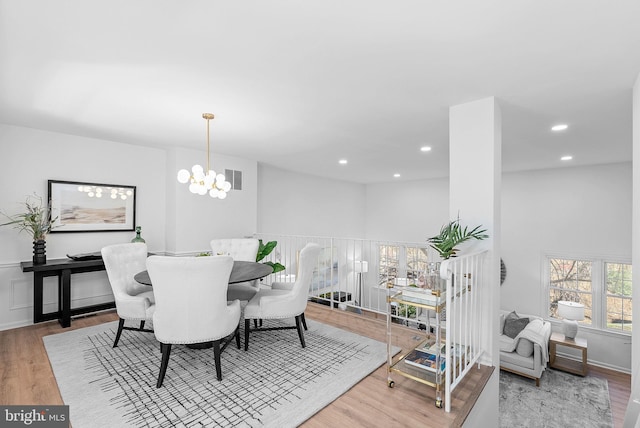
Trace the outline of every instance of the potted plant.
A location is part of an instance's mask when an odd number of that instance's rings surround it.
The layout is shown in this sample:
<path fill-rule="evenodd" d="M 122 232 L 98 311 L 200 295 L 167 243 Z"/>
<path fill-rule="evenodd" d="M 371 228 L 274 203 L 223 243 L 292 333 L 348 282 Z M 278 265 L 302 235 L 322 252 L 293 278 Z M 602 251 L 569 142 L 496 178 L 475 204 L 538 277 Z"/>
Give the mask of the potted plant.
<path fill-rule="evenodd" d="M 262 260 L 273 251 L 277 244 L 277 241 L 270 241 L 265 244 L 263 243 L 262 239 L 259 239 L 259 247 L 258 252 L 256 258 L 256 263 Z M 268 261 L 263 263 L 273 267 L 273 273 L 279 272 L 285 270 L 285 266 L 277 262 Z"/>
<path fill-rule="evenodd" d="M 439 234 L 427 239 L 431 247 L 437 251 L 441 258 L 445 260 L 451 257 L 455 257 L 458 250 L 457 246 L 462 243 L 472 239 L 481 240 L 485 239 L 489 237 L 486 233 L 486 229 L 481 229 L 481 226 L 477 226 L 470 230 L 466 226 L 462 228 L 459 218 L 450 222 L 442 227 Z"/>
<path fill-rule="evenodd" d="M 51 230 L 58 217 L 51 219 L 51 209 L 49 205 L 44 203 L 43 198 L 35 193 L 27 197 L 24 203 L 24 212 L 13 215 L 1 214 L 10 221 L 0 224 L 0 226 L 11 225 L 20 231 L 26 231 L 32 236 L 34 248 L 33 264 L 42 264 L 46 263 L 46 236 Z"/>

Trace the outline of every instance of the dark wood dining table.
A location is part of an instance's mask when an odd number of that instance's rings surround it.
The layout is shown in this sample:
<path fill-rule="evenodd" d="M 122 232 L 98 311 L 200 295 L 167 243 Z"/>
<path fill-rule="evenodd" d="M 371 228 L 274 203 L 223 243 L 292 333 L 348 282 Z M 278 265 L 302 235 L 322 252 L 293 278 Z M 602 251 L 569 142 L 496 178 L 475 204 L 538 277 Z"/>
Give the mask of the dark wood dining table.
<path fill-rule="evenodd" d="M 271 266 L 261 263 L 245 261 L 234 261 L 233 267 L 229 279 L 229 284 L 233 284 L 238 283 L 256 280 L 265 277 L 274 272 Z M 145 270 L 138 273 L 133 278 L 139 283 L 152 286 L 151 280 L 147 270 Z"/>

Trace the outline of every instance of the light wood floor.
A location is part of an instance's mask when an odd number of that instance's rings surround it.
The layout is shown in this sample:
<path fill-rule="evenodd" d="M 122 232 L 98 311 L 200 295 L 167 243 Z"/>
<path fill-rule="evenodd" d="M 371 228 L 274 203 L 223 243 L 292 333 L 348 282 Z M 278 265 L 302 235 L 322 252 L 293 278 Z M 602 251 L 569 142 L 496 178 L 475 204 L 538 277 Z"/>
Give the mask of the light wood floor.
<path fill-rule="evenodd" d="M 307 428 L 334 426 L 365 426 L 369 427 L 388 426 L 452 427 L 461 426 L 465 418 L 491 373 L 492 368 L 473 369 L 462 384 L 453 392 L 451 414 L 435 407 L 435 392 L 433 388 L 400 376 L 393 376 L 395 388 L 387 388 L 387 366 L 383 365 L 302 425 Z M 25 405 L 36 404 L 63 404 L 43 345 L 42 336 L 70 330 L 62 329 L 56 321 L 0 332 L 0 403 Z M 325 306 L 309 303 L 306 313 L 306 317 L 382 341 L 386 341 L 386 327 L 384 321 L 337 310 Z M 601 377 L 608 380 L 615 427 L 622 427 L 624 415 L 630 391 L 630 376 L 606 369 L 590 366 L 589 375 Z M 411 348 L 419 338 L 417 330 L 393 325 L 393 344 L 406 350 Z M 116 313 L 112 311 L 73 320 L 71 330 L 103 323 L 117 319 Z"/>

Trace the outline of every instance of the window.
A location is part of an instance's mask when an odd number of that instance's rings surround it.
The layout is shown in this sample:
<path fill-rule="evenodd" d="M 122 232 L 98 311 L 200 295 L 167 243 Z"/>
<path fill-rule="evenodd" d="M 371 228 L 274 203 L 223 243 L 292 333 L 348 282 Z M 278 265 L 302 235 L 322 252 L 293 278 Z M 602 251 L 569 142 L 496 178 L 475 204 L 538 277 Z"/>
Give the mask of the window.
<path fill-rule="evenodd" d="M 605 263 L 606 287 L 606 328 L 627 331 L 631 331 L 632 313 L 631 304 L 632 306 L 632 268 L 630 264 L 614 263 Z"/>
<path fill-rule="evenodd" d="M 397 275 L 397 271 L 399 266 L 399 247 L 390 245 L 381 245 L 379 248 L 379 285 L 392 286 Z"/>
<path fill-rule="evenodd" d="M 396 278 L 402 278 L 402 285 L 414 285 L 421 286 L 425 285 L 426 278 L 425 275 L 433 263 L 429 263 L 427 247 L 400 245 L 379 245 L 379 285 L 385 287 L 396 285 Z M 417 317 L 419 313 L 418 309 L 414 306 L 403 304 L 391 308 L 393 316 L 401 318 L 409 325 L 409 320 Z"/>
<path fill-rule="evenodd" d="M 602 259 L 575 259 L 547 257 L 548 281 L 548 307 L 549 315 L 553 318 L 559 318 L 557 314 L 559 301 L 564 300 L 582 303 L 585 307 L 585 319 L 579 323 L 601 329 L 618 331 L 631 332 L 632 323 L 632 283 L 631 264 L 607 261 Z"/>
<path fill-rule="evenodd" d="M 410 247 L 405 247 L 406 252 L 406 256 L 407 278 L 413 283 L 419 286 L 425 286 L 425 274 L 428 268 L 428 256 L 426 248 Z"/>
<path fill-rule="evenodd" d="M 550 303 L 550 315 L 557 318 L 558 304 L 559 301 L 572 301 L 581 303 L 585 305 L 585 319 L 582 323 L 591 324 L 592 315 L 592 262 L 581 260 L 557 259 L 550 259 L 549 293 Z"/>

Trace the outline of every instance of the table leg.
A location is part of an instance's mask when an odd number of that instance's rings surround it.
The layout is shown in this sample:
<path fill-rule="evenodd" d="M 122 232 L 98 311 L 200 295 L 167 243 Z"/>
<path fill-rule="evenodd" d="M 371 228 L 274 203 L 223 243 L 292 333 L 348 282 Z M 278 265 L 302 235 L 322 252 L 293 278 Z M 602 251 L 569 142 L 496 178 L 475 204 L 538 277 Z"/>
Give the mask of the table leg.
<path fill-rule="evenodd" d="M 551 342 L 550 345 L 549 355 L 550 361 L 549 361 L 551 366 L 555 363 L 556 353 L 556 344 L 555 342 Z"/>
<path fill-rule="evenodd" d="M 34 299 L 33 316 L 33 320 L 34 324 L 44 321 L 43 318 L 43 277 L 39 272 L 34 272 Z"/>
<path fill-rule="evenodd" d="M 58 279 L 60 280 L 58 286 L 59 292 L 59 312 L 60 316 L 59 321 L 63 328 L 70 327 L 71 323 L 71 289 L 70 285 L 71 269 L 65 269 L 60 272 Z"/>

